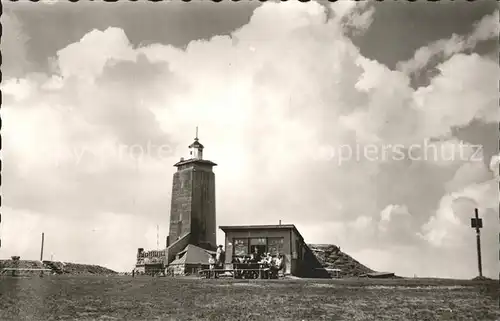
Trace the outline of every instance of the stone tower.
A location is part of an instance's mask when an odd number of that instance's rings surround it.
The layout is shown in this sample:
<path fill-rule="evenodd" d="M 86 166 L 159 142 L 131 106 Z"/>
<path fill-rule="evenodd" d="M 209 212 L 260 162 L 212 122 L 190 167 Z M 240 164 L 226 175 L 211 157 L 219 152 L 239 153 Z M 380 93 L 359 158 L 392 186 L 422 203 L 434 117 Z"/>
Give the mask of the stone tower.
<path fill-rule="evenodd" d="M 167 244 L 169 261 L 188 244 L 194 245 L 211 250 L 216 250 L 216 215 L 215 192 L 215 176 L 212 169 L 216 164 L 208 160 L 203 160 L 203 152 L 204 146 L 199 142 L 198 135 L 198 131 L 196 128 L 196 136 L 193 143 L 189 146 L 190 152 L 190 158 L 186 160 L 182 159 L 174 165 L 178 168 L 173 177 L 170 219 L 170 226 Z"/>

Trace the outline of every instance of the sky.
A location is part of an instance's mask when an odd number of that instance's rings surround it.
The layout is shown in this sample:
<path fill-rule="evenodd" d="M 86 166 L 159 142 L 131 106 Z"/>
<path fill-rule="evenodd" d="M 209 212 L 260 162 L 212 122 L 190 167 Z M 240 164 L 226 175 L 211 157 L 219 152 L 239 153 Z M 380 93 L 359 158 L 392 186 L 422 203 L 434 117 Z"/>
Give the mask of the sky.
<path fill-rule="evenodd" d="M 495 1 L 420 3 L 398 2 L 355 3 L 350 1 L 265 3 L 69 3 L 46 1 L 38 3 L 6 3 L 1 20 L 3 26 L 2 49 L 3 191 L 0 258 L 18 255 L 25 259 L 39 259 L 41 233 L 45 232 L 45 258 L 101 265 L 120 271 L 132 270 L 137 248 L 162 249 L 168 231 L 173 164 L 189 154 L 187 146 L 193 141 L 197 125 L 205 157 L 215 162 L 217 225 L 270 224 L 295 224 L 308 243 L 333 243 L 370 268 L 406 276 L 469 278 L 477 275 L 475 233 L 469 223 L 476 207 L 483 220 L 482 239 L 483 271 L 486 276 L 498 278 L 499 171 L 498 130 L 498 14 Z M 218 243 L 225 237 L 219 229 Z"/>

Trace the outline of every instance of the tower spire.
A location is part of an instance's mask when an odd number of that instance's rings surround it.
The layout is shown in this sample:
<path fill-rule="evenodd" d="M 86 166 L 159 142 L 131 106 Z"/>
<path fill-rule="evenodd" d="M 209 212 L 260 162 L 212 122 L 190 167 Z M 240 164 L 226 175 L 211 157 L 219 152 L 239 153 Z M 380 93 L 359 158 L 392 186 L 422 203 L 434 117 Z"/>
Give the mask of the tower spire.
<path fill-rule="evenodd" d="M 191 158 L 194 159 L 203 159 L 202 155 L 204 146 L 199 142 L 198 133 L 198 126 L 196 126 L 196 136 L 193 143 L 189 146 Z"/>

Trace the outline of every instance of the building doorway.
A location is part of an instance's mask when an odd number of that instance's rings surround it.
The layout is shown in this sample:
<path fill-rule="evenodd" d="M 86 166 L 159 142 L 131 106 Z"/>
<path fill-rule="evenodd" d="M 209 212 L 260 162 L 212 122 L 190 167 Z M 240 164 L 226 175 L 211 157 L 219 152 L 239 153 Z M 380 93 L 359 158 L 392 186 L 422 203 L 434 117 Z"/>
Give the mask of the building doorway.
<path fill-rule="evenodd" d="M 267 243 L 266 238 L 251 238 L 249 243 L 250 247 L 250 253 L 255 254 L 257 254 L 258 259 L 259 258 L 265 254 L 267 249 Z"/>

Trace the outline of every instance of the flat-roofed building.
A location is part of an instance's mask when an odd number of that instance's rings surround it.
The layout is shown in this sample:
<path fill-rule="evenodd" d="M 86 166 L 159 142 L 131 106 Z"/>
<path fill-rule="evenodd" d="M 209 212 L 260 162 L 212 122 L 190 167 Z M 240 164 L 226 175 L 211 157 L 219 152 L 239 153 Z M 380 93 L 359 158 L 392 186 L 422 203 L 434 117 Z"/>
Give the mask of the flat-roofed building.
<path fill-rule="evenodd" d="M 225 233 L 225 244 L 226 254 L 225 267 L 231 269 L 232 265 L 236 258 L 241 257 L 247 257 L 254 253 L 261 255 L 268 253 L 273 255 L 283 254 L 285 261 L 285 275 L 304 276 L 311 275 L 315 268 L 318 268 L 318 262 L 308 247 L 298 229 L 292 224 L 282 224 L 278 225 L 260 225 L 222 226 L 218 227 Z"/>

